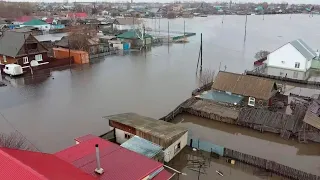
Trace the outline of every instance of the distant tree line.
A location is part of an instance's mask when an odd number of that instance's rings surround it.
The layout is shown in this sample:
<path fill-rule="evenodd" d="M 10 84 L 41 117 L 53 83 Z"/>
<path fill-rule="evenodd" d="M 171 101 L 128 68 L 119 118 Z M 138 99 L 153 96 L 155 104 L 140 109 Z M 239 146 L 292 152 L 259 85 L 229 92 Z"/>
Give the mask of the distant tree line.
<path fill-rule="evenodd" d="M 32 15 L 35 9 L 35 4 L 26 2 L 14 2 L 16 3 L 10 2 L 0 2 L 0 17 L 5 18 L 14 18 L 19 17 L 25 15 Z"/>

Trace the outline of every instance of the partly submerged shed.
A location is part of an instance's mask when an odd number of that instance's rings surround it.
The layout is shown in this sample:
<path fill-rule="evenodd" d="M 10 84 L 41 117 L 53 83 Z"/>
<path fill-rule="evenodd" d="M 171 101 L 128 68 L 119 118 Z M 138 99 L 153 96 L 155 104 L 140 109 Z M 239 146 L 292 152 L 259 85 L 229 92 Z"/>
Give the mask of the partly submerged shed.
<path fill-rule="evenodd" d="M 219 91 L 223 91 L 229 93 L 240 95 L 245 97 L 244 101 L 251 106 L 255 106 L 257 105 L 262 106 L 266 106 L 271 103 L 271 100 L 277 92 L 277 87 L 275 81 L 270 80 L 265 78 L 254 76 L 239 74 L 228 72 L 220 71 L 217 76 L 213 84 L 212 89 Z"/>
<path fill-rule="evenodd" d="M 117 143 L 123 143 L 135 135 L 159 145 L 164 148 L 164 152 L 165 156 L 164 159 L 167 163 L 186 146 L 187 142 L 188 133 L 188 129 L 174 124 L 159 120 L 143 116 L 133 113 L 125 113 L 109 116 L 104 117 L 109 120 L 109 125 L 115 129 L 115 134 Z"/>

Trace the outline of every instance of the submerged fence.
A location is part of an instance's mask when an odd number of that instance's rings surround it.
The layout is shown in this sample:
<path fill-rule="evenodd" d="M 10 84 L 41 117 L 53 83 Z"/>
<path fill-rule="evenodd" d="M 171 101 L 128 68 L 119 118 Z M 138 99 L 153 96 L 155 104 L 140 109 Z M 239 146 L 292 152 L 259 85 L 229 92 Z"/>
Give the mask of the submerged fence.
<path fill-rule="evenodd" d="M 200 140 L 200 139 L 192 137 L 189 133 L 188 138 L 188 145 L 193 148 L 195 148 L 208 152 L 212 153 L 212 152 L 221 156 L 224 156 L 224 147 L 218 145 L 205 141 Z"/>
<path fill-rule="evenodd" d="M 242 162 L 262 168 L 280 175 L 294 179 L 301 180 L 320 180 L 319 176 L 304 172 L 284 165 L 280 164 L 276 162 L 253 156 L 236 151 L 226 148 L 224 150 L 224 156 L 227 157 L 235 159 Z"/>

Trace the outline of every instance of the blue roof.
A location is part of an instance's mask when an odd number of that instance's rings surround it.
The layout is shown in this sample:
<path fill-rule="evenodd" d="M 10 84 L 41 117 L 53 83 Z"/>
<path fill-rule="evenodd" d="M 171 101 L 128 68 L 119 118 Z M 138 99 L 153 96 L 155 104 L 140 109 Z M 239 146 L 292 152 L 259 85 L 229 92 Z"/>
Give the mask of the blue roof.
<path fill-rule="evenodd" d="M 158 154 L 162 152 L 162 147 L 149 141 L 144 139 L 137 136 L 134 136 L 122 144 L 120 145 L 123 147 L 127 149 L 135 152 L 141 154 L 150 158 L 152 158 Z"/>
<path fill-rule="evenodd" d="M 210 90 L 205 92 L 200 95 L 200 98 L 212 100 L 217 102 L 221 102 L 233 104 L 235 103 L 239 104 L 240 102 L 244 97 L 240 95 L 226 93 L 226 92 Z"/>

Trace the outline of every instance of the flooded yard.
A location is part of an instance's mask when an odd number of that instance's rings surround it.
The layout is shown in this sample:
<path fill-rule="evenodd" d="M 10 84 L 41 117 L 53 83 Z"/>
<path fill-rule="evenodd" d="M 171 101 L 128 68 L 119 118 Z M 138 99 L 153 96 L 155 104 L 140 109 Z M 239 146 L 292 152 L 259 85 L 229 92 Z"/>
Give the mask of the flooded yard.
<path fill-rule="evenodd" d="M 266 133 L 262 133 L 246 128 L 214 121 L 202 118 L 187 114 L 181 114 L 175 118 L 174 122 L 188 128 L 193 137 L 197 137 L 201 140 L 211 142 L 218 145 L 244 153 L 280 163 L 281 164 L 313 174 L 320 175 L 320 144 L 310 142 L 306 144 L 298 143 L 296 139 L 285 140 L 274 134 Z"/>
<path fill-rule="evenodd" d="M 283 180 L 287 180 L 287 178 L 282 177 L 252 166 L 239 162 L 237 162 L 233 165 L 227 162 L 227 158 L 220 157 L 220 159 L 211 158 L 209 153 L 201 151 L 194 151 L 190 148 L 186 146 L 169 164 L 169 166 L 174 168 L 187 175 L 181 175 L 175 177 L 174 180 L 221 180 L 225 179 L 230 180 Z M 218 175 L 217 171 L 221 172 L 224 176 Z"/>

